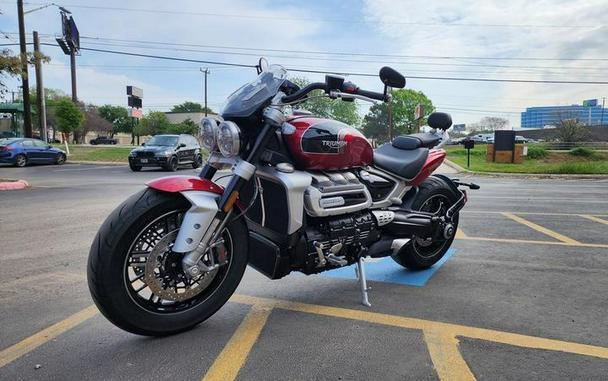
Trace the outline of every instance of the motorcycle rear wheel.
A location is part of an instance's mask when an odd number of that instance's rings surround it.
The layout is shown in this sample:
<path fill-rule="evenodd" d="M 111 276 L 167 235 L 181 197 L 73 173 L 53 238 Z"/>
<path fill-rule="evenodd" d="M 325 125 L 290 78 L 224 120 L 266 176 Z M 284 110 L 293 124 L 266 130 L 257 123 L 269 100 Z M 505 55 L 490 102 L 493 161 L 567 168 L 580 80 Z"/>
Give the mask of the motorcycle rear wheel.
<path fill-rule="evenodd" d="M 134 195 L 112 212 L 98 232 L 91 247 L 88 262 L 88 284 L 93 299 L 104 316 L 117 326 L 131 333 L 148 336 L 161 336 L 173 334 L 190 329 L 207 319 L 226 303 L 239 284 L 247 264 L 247 229 L 241 218 L 228 224 L 223 233 L 226 263 L 213 272 L 205 274 L 209 279 L 187 280 L 181 270 L 181 254 L 171 252 L 171 246 L 184 214 L 191 205 L 181 194 L 161 192 L 151 189 L 146 189 Z M 151 260 L 162 263 L 159 268 L 145 268 Z M 151 275 L 155 282 L 147 281 Z M 164 250 L 158 251 L 159 245 Z"/>
<path fill-rule="evenodd" d="M 450 248 L 455 237 L 455 233 L 448 239 L 442 239 L 426 240 L 415 236 L 395 254 L 392 257 L 393 260 L 404 267 L 411 270 L 423 270 L 429 268 L 440 260 Z M 420 185 L 416 198 L 412 204 L 412 210 L 443 214 L 452 205 L 458 200 L 459 196 L 441 179 L 434 177 L 430 177 Z M 459 215 L 458 213 L 453 216 L 454 233 L 458 226 Z"/>

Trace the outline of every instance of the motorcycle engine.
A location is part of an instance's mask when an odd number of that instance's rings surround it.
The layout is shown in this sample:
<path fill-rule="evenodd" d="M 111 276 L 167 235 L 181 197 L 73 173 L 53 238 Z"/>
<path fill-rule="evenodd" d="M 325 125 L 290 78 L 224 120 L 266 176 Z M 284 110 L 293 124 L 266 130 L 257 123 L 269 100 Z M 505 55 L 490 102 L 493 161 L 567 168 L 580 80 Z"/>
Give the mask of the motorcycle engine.
<path fill-rule="evenodd" d="M 307 274 L 316 273 L 333 268 L 356 262 L 358 254 L 362 247 L 368 246 L 380 238 L 380 233 L 374 218 L 369 211 L 360 211 L 340 216 L 320 218 L 309 218 L 305 236 L 303 236 L 300 246 L 304 250 L 302 262 L 299 267 Z"/>

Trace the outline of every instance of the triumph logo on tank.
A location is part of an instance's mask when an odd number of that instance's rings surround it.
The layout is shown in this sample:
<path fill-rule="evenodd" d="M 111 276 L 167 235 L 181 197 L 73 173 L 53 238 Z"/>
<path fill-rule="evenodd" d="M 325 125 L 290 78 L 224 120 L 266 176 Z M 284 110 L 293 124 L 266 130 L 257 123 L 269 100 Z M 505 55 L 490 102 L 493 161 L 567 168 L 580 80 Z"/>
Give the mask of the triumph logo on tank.
<path fill-rule="evenodd" d="M 348 143 L 345 141 L 331 141 L 325 140 L 323 141 L 322 142 L 323 146 L 328 147 L 334 149 L 342 149 Z"/>

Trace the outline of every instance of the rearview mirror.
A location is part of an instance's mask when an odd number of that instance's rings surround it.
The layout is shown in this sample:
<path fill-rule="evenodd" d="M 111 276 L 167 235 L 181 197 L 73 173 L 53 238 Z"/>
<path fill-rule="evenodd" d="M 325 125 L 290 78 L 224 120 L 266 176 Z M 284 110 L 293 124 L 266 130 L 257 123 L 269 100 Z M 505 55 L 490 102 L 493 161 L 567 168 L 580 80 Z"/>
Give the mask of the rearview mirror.
<path fill-rule="evenodd" d="M 180 143 L 178 146 L 178 148 L 181 148 L 186 147 L 186 144 L 184 143 Z"/>
<path fill-rule="evenodd" d="M 406 83 L 405 77 L 397 71 L 387 66 L 380 68 L 379 76 L 381 80 L 386 86 L 394 88 L 404 88 Z"/>
<path fill-rule="evenodd" d="M 146 143 L 144 142 L 140 145 L 145 146 Z"/>

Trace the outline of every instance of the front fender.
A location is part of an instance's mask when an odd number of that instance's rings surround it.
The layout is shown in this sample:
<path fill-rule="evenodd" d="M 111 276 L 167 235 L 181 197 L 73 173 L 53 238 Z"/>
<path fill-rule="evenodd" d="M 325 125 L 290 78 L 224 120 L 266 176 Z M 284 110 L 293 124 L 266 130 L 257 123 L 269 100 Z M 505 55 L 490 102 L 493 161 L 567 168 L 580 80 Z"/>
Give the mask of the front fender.
<path fill-rule="evenodd" d="M 192 206 L 185 214 L 172 250 L 179 253 L 185 253 L 196 249 L 206 232 L 210 229 L 211 225 L 219 210 L 217 202 L 224 189 L 218 185 L 209 180 L 191 176 L 170 176 L 151 181 L 145 184 L 150 188 L 165 192 L 174 193 L 180 193 L 190 202 Z"/>
<path fill-rule="evenodd" d="M 196 191 L 205 191 L 222 195 L 224 190 L 222 186 L 216 184 L 210 180 L 192 176 L 169 176 L 167 177 L 159 178 L 146 183 L 147 186 L 160 191 L 173 193 L 177 192 Z"/>

